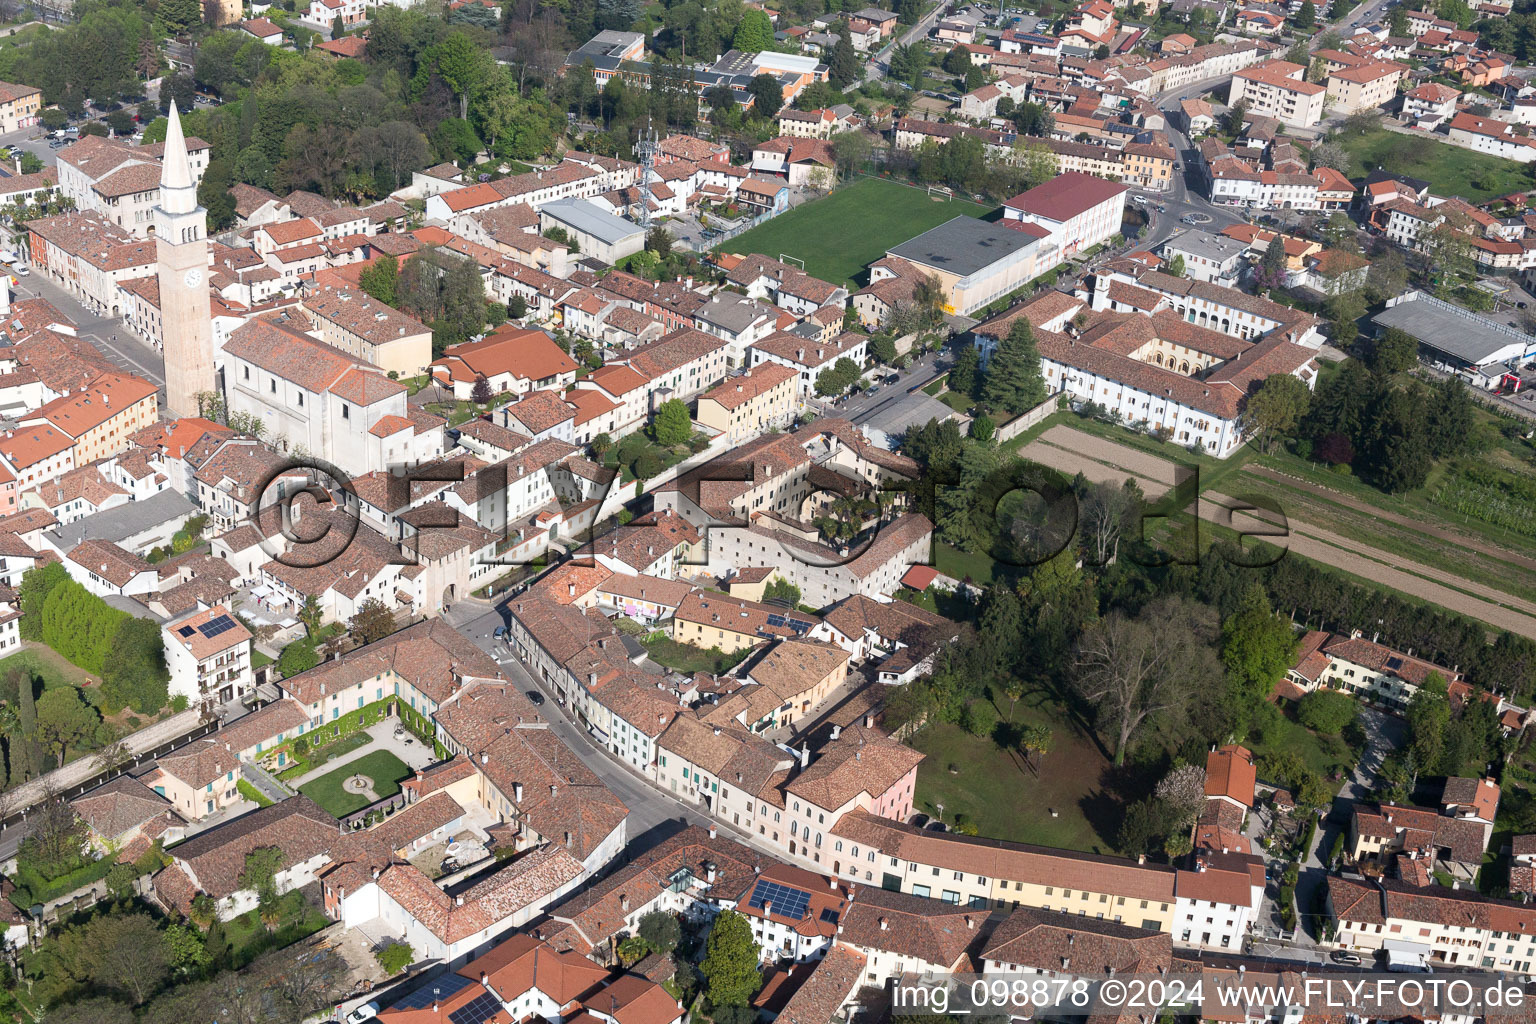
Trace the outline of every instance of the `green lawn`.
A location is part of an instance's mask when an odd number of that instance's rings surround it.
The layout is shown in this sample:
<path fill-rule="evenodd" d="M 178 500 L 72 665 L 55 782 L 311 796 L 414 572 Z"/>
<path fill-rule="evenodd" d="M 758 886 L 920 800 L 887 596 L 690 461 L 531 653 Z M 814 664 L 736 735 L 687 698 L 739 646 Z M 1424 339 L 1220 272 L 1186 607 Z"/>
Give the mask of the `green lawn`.
<path fill-rule="evenodd" d="M 399 793 L 399 783 L 413 774 L 412 770 L 394 754 L 380 749 L 344 765 L 302 786 L 299 791 L 308 796 L 323 808 L 338 818 L 362 809 L 377 799 L 383 799 Z M 345 779 L 358 774 L 369 776 L 374 784 L 375 798 L 348 792 L 343 789 Z"/>
<path fill-rule="evenodd" d="M 0 660 L 0 678 L 19 667 L 24 669 L 34 677 L 42 680 L 44 691 L 63 685 L 86 686 L 96 681 L 90 674 L 71 664 L 48 648 L 32 648 L 23 650 Z"/>
<path fill-rule="evenodd" d="M 1380 167 L 1398 173 L 1429 181 L 1433 192 L 1440 195 L 1458 195 L 1474 203 L 1493 197 L 1525 190 L 1530 185 L 1526 166 L 1513 161 L 1452 146 L 1426 134 L 1412 136 L 1378 129 L 1358 136 L 1340 135 L 1339 141 L 1350 155 L 1349 177 L 1359 178 Z"/>
<path fill-rule="evenodd" d="M 1257 733 L 1250 735 L 1245 742 L 1258 759 L 1264 755 L 1291 752 L 1298 754 L 1307 765 L 1325 777 L 1340 769 L 1347 770 L 1355 761 L 1356 755 L 1350 746 L 1341 737 L 1321 735 L 1305 727 L 1293 718 L 1293 708 L 1285 707 L 1280 717 Z"/>
<path fill-rule="evenodd" d="M 686 674 L 705 672 L 717 674 L 727 671 L 744 660 L 749 651 L 744 649 L 733 654 L 722 654 L 715 650 L 699 648 L 692 645 L 680 643 L 665 637 L 641 640 L 651 659 L 664 667 Z"/>
<path fill-rule="evenodd" d="M 915 803 L 918 810 L 934 816 L 942 803 L 944 822 L 975 825 L 981 836 L 1098 853 L 1116 853 L 1112 842 L 1123 820 L 1124 800 L 1110 790 L 1107 779 L 1113 767 L 1098 747 L 1083 734 L 1048 696 L 1039 693 L 1024 696 L 1013 713 L 1014 724 L 1044 724 L 1052 730 L 1052 750 L 1028 767 L 1016 752 L 1002 749 L 990 736 L 975 737 L 950 723 L 930 723 L 911 737 L 908 744 L 928 756 L 919 767 Z M 1011 710 L 1005 698 L 1000 709 L 1004 716 Z"/>
<path fill-rule="evenodd" d="M 718 246 L 716 251 L 763 254 L 776 259 L 782 254 L 804 260 L 807 274 L 834 283 L 845 283 L 862 276 L 868 264 L 882 257 L 888 249 L 958 215 L 982 217 L 992 211 L 987 207 L 960 199 L 940 200 L 929 196 L 925 191 L 885 179 L 865 178 L 822 198 L 802 205 Z"/>

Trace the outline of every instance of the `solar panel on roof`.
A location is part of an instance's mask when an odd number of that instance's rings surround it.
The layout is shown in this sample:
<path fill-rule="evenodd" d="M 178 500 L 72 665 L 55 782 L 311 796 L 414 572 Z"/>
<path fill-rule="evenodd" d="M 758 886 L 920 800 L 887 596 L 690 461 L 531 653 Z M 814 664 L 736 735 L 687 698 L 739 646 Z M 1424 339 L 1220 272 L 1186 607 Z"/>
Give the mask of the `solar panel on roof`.
<path fill-rule="evenodd" d="M 472 979 L 456 974 L 448 974 L 436 979 L 429 984 L 424 985 L 393 1003 L 391 1009 L 418 1009 L 430 1007 L 435 999 L 445 999 L 473 983 Z"/>
<path fill-rule="evenodd" d="M 464 1006 L 448 1015 L 453 1024 L 482 1024 L 503 1009 L 500 998 L 486 992 L 477 996 Z"/>
<path fill-rule="evenodd" d="M 820 920 L 827 923 L 835 924 L 839 916 L 838 911 L 829 907 L 823 908 L 820 914 Z"/>
<path fill-rule="evenodd" d="M 191 626 L 181 626 L 177 633 L 183 637 L 191 637 L 195 631 L 195 628 Z"/>
<path fill-rule="evenodd" d="M 198 631 L 207 638 L 213 638 L 231 629 L 236 625 L 236 621 L 229 615 L 220 615 L 198 627 Z"/>
<path fill-rule="evenodd" d="M 759 879 L 748 902 L 749 906 L 761 910 L 766 903 L 772 903 L 772 911 L 793 920 L 802 919 L 806 914 L 809 898 L 809 894 L 802 890 L 789 887 L 767 879 Z"/>
<path fill-rule="evenodd" d="M 781 628 L 786 625 L 786 616 L 779 614 L 771 614 L 767 616 L 767 626 Z"/>
<path fill-rule="evenodd" d="M 811 622 L 792 618 L 788 620 L 788 625 L 797 632 L 807 632 L 813 627 Z"/>
<path fill-rule="evenodd" d="M 1402 665 L 1402 660 L 1397 657 L 1389 657 L 1386 661 L 1386 666 L 1391 669 L 1399 669 Z"/>

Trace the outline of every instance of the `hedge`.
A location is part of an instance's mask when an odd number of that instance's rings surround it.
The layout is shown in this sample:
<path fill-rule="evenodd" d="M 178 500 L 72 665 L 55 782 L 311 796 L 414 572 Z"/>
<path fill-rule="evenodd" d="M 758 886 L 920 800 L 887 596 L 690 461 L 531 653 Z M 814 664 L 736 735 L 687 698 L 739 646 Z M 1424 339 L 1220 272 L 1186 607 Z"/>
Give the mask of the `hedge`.
<path fill-rule="evenodd" d="M 105 878 L 116 862 L 114 857 L 107 856 L 53 879 L 45 879 L 30 865 L 19 862 L 13 878 L 16 887 L 10 895 L 11 901 L 23 911 L 28 911 L 32 905 L 46 902 L 66 895 L 78 889 Z"/>

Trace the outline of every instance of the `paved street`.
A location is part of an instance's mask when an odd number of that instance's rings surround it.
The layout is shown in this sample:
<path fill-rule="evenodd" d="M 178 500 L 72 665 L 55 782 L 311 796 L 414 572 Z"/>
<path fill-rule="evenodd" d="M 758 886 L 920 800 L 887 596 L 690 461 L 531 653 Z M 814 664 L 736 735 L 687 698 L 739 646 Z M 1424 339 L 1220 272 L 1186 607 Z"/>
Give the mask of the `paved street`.
<path fill-rule="evenodd" d="M 62 286 L 44 276 L 41 271 L 34 270 L 30 275 L 19 277 L 13 300 L 40 297 L 48 301 L 76 326 L 79 337 L 93 345 L 118 366 L 160 386 L 162 403 L 164 398 L 163 359 L 158 351 L 127 329 L 119 318 L 104 316 L 88 308 Z"/>

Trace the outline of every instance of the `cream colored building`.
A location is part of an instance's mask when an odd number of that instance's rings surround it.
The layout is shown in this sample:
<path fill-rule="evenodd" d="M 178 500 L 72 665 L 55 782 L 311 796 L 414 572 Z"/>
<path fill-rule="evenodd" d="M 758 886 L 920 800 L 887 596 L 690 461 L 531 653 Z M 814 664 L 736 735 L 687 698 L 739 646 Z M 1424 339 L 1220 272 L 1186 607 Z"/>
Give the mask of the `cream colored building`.
<path fill-rule="evenodd" d="M 30 86 L 0 81 L 0 132 L 7 133 L 14 132 L 37 124 L 42 101 L 41 90 Z"/>
<path fill-rule="evenodd" d="M 771 429 L 786 427 L 794 417 L 796 406 L 796 370 L 778 363 L 762 363 L 738 376 L 730 378 L 698 398 L 695 422 L 724 434 L 733 446 Z"/>
<path fill-rule="evenodd" d="M 951 903 L 988 907 L 1026 906 L 1168 932 L 1172 929 L 1175 911 L 1176 871 L 1170 866 L 1138 863 L 1126 859 L 1039 848 L 1015 843 L 928 832 L 869 814 L 856 812 L 844 815 L 832 829 L 834 852 L 848 858 L 842 877 Z"/>
<path fill-rule="evenodd" d="M 1228 99 L 1229 108 L 1241 101 L 1246 102 L 1249 113 L 1273 117 L 1288 127 L 1303 128 L 1319 124 L 1322 118 L 1327 91 L 1323 85 L 1306 82 L 1304 78 L 1307 69 L 1300 65 L 1280 60 L 1269 60 L 1233 74 Z"/>
<path fill-rule="evenodd" d="M 326 288 L 304 300 L 304 309 L 312 318 L 315 330 L 323 341 L 346 353 L 380 368 L 384 373 L 395 372 L 401 377 L 415 376 L 426 372 L 432 361 L 432 331 L 419 321 L 371 298 L 359 290 Z"/>
<path fill-rule="evenodd" d="M 20 420 L 22 424 L 46 422 L 74 440 L 74 465 L 84 465 L 126 450 L 131 435 L 157 422 L 159 413 L 157 390 L 153 384 L 129 375 L 103 374 L 84 388 L 51 401 Z"/>
<path fill-rule="evenodd" d="M 1326 96 L 1335 114 L 1348 114 L 1366 110 L 1373 110 L 1384 105 L 1395 98 L 1405 71 L 1404 66 L 1389 62 L 1374 62 L 1329 71 L 1326 80 Z"/>

